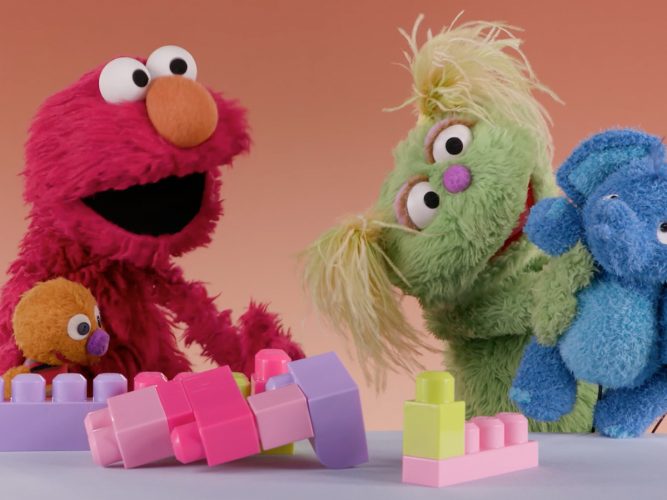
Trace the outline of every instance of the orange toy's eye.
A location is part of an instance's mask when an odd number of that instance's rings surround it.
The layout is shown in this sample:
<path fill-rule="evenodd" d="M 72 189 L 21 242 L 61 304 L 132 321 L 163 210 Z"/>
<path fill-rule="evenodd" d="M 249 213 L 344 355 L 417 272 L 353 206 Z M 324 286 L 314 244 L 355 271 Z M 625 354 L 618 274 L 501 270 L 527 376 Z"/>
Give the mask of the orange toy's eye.
<path fill-rule="evenodd" d="M 102 328 L 102 323 L 100 311 L 97 305 L 94 308 L 94 313 L 98 328 Z"/>
<path fill-rule="evenodd" d="M 76 314 L 69 319 L 67 330 L 69 337 L 77 341 L 85 339 L 89 335 L 91 331 L 91 323 L 89 318 L 84 314 Z"/>

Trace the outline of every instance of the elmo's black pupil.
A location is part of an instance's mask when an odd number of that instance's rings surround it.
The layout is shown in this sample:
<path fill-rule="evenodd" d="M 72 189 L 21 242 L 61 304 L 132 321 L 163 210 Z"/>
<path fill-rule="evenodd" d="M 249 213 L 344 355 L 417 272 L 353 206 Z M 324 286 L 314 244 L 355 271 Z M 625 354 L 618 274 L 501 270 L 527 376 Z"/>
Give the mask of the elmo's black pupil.
<path fill-rule="evenodd" d="M 439 195 L 432 191 L 430 191 L 425 194 L 423 199 L 425 204 L 428 208 L 433 209 L 437 208 L 439 205 Z"/>
<path fill-rule="evenodd" d="M 78 331 L 79 335 L 83 336 L 88 334 L 90 330 L 90 326 L 87 323 L 83 322 L 78 324 L 77 329 L 77 333 Z"/>
<path fill-rule="evenodd" d="M 664 233 L 667 233 L 667 222 L 664 222 L 660 224 L 660 231 Z"/>
<path fill-rule="evenodd" d="M 148 84 L 149 80 L 149 78 L 146 72 L 140 69 L 138 69 L 133 72 L 132 77 L 133 82 L 139 87 L 143 88 L 144 87 Z"/>
<path fill-rule="evenodd" d="M 185 74 L 188 68 L 187 63 L 183 59 L 179 58 L 174 58 L 170 63 L 170 70 L 173 74 L 177 75 L 181 75 Z"/>
<path fill-rule="evenodd" d="M 463 149 L 463 143 L 460 138 L 456 137 L 450 137 L 446 142 L 445 147 L 448 153 L 452 155 L 457 155 L 461 153 Z"/>

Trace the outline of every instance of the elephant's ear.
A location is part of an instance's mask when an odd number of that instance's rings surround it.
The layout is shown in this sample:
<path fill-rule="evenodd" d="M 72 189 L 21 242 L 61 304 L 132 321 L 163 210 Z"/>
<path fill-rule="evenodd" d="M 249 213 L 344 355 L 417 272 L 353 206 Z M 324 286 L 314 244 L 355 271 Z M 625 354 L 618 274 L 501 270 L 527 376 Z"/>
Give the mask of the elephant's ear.
<path fill-rule="evenodd" d="M 593 191 L 610 176 L 625 166 L 639 163 L 650 162 L 658 166 L 664 162 L 665 154 L 665 149 L 660 138 L 637 130 L 629 129 L 618 129 L 607 131 L 594 135 L 580 144 L 558 170 L 557 179 L 559 185 L 565 193 L 577 206 L 581 207 Z"/>

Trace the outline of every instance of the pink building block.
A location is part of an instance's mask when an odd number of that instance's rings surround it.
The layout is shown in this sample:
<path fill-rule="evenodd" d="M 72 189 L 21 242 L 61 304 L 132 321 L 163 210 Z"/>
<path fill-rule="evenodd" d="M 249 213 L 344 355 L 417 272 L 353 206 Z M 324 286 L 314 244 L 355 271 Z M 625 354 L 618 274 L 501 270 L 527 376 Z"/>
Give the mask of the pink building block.
<path fill-rule="evenodd" d="M 193 374 L 187 373 L 180 374 L 170 382 L 160 372 L 142 372 L 135 377 L 134 382 L 135 391 L 109 400 L 109 407 L 89 414 L 85 421 L 86 429 L 94 461 L 100 465 L 107 466 L 119 461 L 127 468 L 137 467 L 158 460 L 173 456 L 170 432 L 176 427 L 194 421 L 194 416 L 181 382 Z"/>
<path fill-rule="evenodd" d="M 439 460 L 403 456 L 403 482 L 413 484 L 435 487 L 447 486 L 526 469 L 538 466 L 538 442 L 528 441 L 528 421 L 523 415 L 515 413 L 501 413 L 493 417 L 475 417 L 465 426 L 466 448 L 465 455 Z"/>
<path fill-rule="evenodd" d="M 297 385 L 293 384 L 281 388 L 253 395 L 248 398 L 248 403 L 255 417 L 262 447 L 265 451 L 293 442 L 313 437 L 313 430 L 306 398 Z"/>
<path fill-rule="evenodd" d="M 190 376 L 181 381 L 194 415 L 194 421 L 175 427 L 171 434 L 172 445 L 176 458 L 181 462 L 186 463 L 205 458 L 210 466 L 227 462 L 255 454 L 260 452 L 259 440 L 254 417 L 245 399 L 240 391 L 229 367 L 225 366 Z"/>
<path fill-rule="evenodd" d="M 255 365 L 254 372 L 251 377 L 251 394 L 258 394 L 265 391 L 266 382 L 271 378 L 277 375 L 287 373 L 288 369 L 287 364 L 292 361 L 288 354 L 284 351 L 280 349 L 262 349 L 255 354 Z"/>
<path fill-rule="evenodd" d="M 0 451 L 84 451 L 89 449 L 84 423 L 87 413 L 105 408 L 108 398 L 123 393 L 127 390 L 127 380 L 120 374 L 100 374 L 93 381 L 93 399 L 87 399 L 87 380 L 80 374 L 69 373 L 56 376 L 52 383 L 52 398 L 47 398 L 45 393 L 46 383 L 43 377 L 38 374 L 21 374 L 12 379 L 12 401 L 3 401 L 0 397 Z M 0 379 L 0 391 L 2 391 L 2 379 Z"/>
<path fill-rule="evenodd" d="M 85 422 L 93 459 L 97 464 L 106 466 L 122 460 L 125 468 L 131 468 L 172 456 L 172 452 L 167 418 L 163 409 L 155 386 L 151 386 L 108 400 L 108 408 L 89 414 Z"/>

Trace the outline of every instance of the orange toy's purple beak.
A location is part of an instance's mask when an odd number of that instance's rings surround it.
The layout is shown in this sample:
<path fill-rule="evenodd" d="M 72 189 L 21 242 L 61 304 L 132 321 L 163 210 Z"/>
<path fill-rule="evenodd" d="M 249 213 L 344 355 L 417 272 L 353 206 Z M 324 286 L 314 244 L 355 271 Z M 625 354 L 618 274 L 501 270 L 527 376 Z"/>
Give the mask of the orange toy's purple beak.
<path fill-rule="evenodd" d="M 109 344 L 109 335 L 103 329 L 98 329 L 93 332 L 88 341 L 86 347 L 87 353 L 94 356 L 100 356 L 104 355 L 107 351 Z"/>

